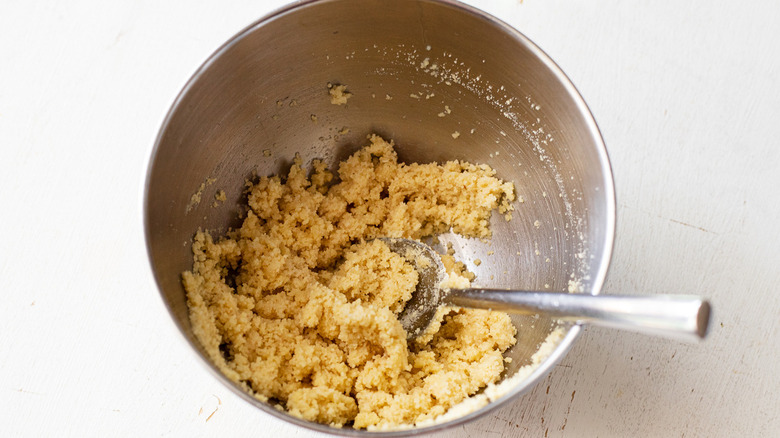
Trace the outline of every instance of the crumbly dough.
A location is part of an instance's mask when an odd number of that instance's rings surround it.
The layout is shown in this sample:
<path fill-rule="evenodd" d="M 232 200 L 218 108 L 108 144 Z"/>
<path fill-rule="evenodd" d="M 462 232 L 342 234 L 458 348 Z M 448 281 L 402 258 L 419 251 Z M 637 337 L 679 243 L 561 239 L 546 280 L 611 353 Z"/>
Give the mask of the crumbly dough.
<path fill-rule="evenodd" d="M 338 165 L 338 182 L 322 162 L 314 161 L 310 177 L 297 157 L 285 180 L 277 176 L 264 177 L 248 188 L 248 212 L 241 227 L 218 239 L 200 230 L 193 241 L 194 267 L 182 275 L 194 332 L 212 360 L 224 374 L 261 400 L 270 402 L 301 418 L 340 427 L 388 429 L 432 420 L 481 389 L 496 382 L 504 368 L 503 352 L 516 342 L 516 330 L 505 313 L 482 310 L 446 309 L 437 330 L 424 344 L 407 345 L 406 335 L 397 317 L 414 290 L 419 275 L 405 259 L 374 238 L 383 236 L 420 239 L 450 230 L 469 237 L 488 238 L 491 234 L 488 224 L 492 210 L 509 213 L 514 195 L 513 185 L 499 180 L 490 166 L 454 161 L 441 164 L 400 164 L 391 142 L 372 135 L 369 144 Z M 451 256 L 443 255 L 443 262 L 455 284 L 466 285 L 473 276 Z"/>
<path fill-rule="evenodd" d="M 343 105 L 347 103 L 347 101 L 352 95 L 350 92 L 346 91 L 347 85 L 334 85 L 328 82 L 328 88 L 330 99 L 331 104 L 338 105 Z"/>

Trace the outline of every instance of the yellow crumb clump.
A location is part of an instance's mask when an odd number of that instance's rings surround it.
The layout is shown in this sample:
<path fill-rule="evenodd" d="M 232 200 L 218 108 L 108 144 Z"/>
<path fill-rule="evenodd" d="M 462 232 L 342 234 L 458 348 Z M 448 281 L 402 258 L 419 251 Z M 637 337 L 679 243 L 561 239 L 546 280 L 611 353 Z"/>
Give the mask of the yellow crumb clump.
<path fill-rule="evenodd" d="M 338 105 L 343 105 L 347 103 L 347 101 L 352 95 L 350 92 L 346 91 L 347 85 L 335 85 L 328 82 L 328 90 L 330 97 L 331 104 Z"/>
<path fill-rule="evenodd" d="M 194 265 L 182 275 L 194 332 L 212 360 L 224 374 L 262 400 L 281 405 L 292 415 L 337 427 L 390 428 L 436 418 L 461 401 L 498 380 L 505 363 L 502 353 L 515 343 L 516 330 L 505 313 L 482 310 L 446 309 L 426 342 L 407 345 L 406 334 L 397 317 L 417 285 L 418 274 L 410 264 L 376 237 L 420 238 L 451 230 L 469 237 L 489 238 L 489 218 L 493 209 L 510 210 L 514 194 L 513 186 L 496 178 L 492 168 L 456 161 L 441 164 L 400 164 L 392 144 L 373 135 L 369 143 L 338 166 L 338 182 L 322 162 L 314 161 L 310 178 L 297 157 L 285 180 L 277 176 L 263 177 L 248 188 L 248 212 L 241 227 L 216 240 L 207 232 L 198 231 L 193 242 Z M 442 258 L 450 276 L 468 284 L 474 276 L 450 255 Z"/>
<path fill-rule="evenodd" d="M 206 180 L 201 183 L 197 191 L 191 195 L 190 200 L 186 207 L 186 213 L 188 213 L 194 208 L 198 206 L 201 202 L 203 193 L 207 186 L 209 186 L 216 182 L 216 178 L 207 177 Z"/>
<path fill-rule="evenodd" d="M 214 202 L 212 203 L 212 207 L 217 207 L 227 199 L 226 194 L 223 190 L 219 190 L 215 193 L 214 198 Z"/>

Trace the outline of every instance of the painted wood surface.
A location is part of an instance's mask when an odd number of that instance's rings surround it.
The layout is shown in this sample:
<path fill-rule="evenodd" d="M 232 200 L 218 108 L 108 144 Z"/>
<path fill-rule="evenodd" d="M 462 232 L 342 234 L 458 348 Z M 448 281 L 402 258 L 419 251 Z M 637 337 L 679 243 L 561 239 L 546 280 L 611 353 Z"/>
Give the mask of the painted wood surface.
<path fill-rule="evenodd" d="M 780 45 L 780 2 L 652 1 L 470 0 L 475 5 L 514 25 L 542 47 L 566 72 L 586 99 L 603 133 L 613 165 L 618 197 L 618 233 L 606 292 L 616 294 L 692 293 L 710 297 L 715 309 L 709 340 L 699 345 L 687 345 L 636 335 L 589 328 L 561 364 L 535 389 L 512 404 L 448 434 L 460 437 L 671 437 L 777 436 L 780 432 L 780 226 Z M 188 77 L 213 50 L 244 26 L 284 3 L 280 1 L 182 2 L 76 0 L 71 2 L 7 2 L 0 7 L 0 222 L 5 235 L 0 251 L 0 414 L 3 436 L 310 436 L 253 409 L 220 385 L 195 359 L 171 324 L 148 273 L 141 223 L 141 185 L 151 145 L 166 109 Z"/>

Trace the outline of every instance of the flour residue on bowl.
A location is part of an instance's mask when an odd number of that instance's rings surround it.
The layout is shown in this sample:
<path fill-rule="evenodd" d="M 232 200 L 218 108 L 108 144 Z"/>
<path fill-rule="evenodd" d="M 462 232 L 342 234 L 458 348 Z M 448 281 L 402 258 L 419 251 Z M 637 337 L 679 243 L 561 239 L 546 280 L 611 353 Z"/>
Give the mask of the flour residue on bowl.
<path fill-rule="evenodd" d="M 573 247 L 574 257 L 570 257 L 574 266 L 569 267 L 571 279 L 581 285 L 589 283 L 590 255 L 586 234 L 587 225 L 583 216 L 574 215 L 571 198 L 581 196 L 574 188 L 569 192 L 556 162 L 546 150 L 555 140 L 554 135 L 547 130 L 541 116 L 533 117 L 534 113 L 541 112 L 543 106 L 530 95 L 518 95 L 511 92 L 503 85 L 493 83 L 478 72 L 480 67 L 467 64 L 454 53 L 447 51 L 440 51 L 430 45 L 420 48 L 410 45 L 400 44 L 396 46 L 374 46 L 365 50 L 372 50 L 386 60 L 390 67 L 377 67 L 373 73 L 379 76 L 393 76 L 399 79 L 397 72 L 410 68 L 429 77 L 431 82 L 411 81 L 409 86 L 415 99 L 428 95 L 435 95 L 436 87 L 456 87 L 477 97 L 495 109 L 525 140 L 539 160 L 549 172 L 556 186 L 563 209 L 561 213 L 565 219 L 565 226 L 561 231 Z M 457 102 L 444 102 L 445 110 L 437 113 L 437 117 L 445 117 L 457 108 Z M 507 137 L 507 132 L 499 131 L 495 140 L 497 144 Z M 461 136 L 461 131 L 452 131 L 453 141 Z M 497 152 L 490 157 L 499 157 Z M 530 112 L 531 116 L 520 116 Z M 469 131 L 474 134 L 475 127 Z M 523 165 L 518 161 L 517 166 Z"/>
<path fill-rule="evenodd" d="M 216 182 L 216 178 L 208 177 L 199 185 L 196 191 L 192 194 L 188 203 L 185 208 L 185 215 L 191 211 L 199 205 L 202 200 L 203 193 L 208 186 L 210 186 Z"/>

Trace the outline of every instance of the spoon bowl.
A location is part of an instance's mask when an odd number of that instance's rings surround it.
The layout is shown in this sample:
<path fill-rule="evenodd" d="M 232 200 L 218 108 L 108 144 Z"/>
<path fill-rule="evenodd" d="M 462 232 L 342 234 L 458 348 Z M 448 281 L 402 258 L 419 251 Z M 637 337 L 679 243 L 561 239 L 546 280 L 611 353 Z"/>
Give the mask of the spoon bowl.
<path fill-rule="evenodd" d="M 613 296 L 479 288 L 451 289 L 444 287 L 447 276 L 439 255 L 429 246 L 416 240 L 397 238 L 381 238 L 391 250 L 405 258 L 419 272 L 419 281 L 416 289 L 399 318 L 407 334 L 407 339 L 412 340 L 425 333 L 441 305 L 497 310 L 520 314 L 534 314 L 543 313 L 559 320 L 580 323 L 589 323 L 601 326 L 627 330 L 693 342 L 705 338 L 709 324 L 710 304 L 700 297 L 689 295 L 625 296 Z"/>

